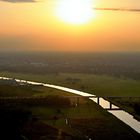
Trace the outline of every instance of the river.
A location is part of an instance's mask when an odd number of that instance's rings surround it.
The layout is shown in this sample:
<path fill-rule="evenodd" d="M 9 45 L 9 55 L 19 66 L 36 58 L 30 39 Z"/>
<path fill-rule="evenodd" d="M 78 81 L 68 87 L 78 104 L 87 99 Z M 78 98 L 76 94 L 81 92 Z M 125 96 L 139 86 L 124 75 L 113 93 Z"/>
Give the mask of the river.
<path fill-rule="evenodd" d="M 95 99 L 94 97 L 95 95 L 80 91 L 64 87 L 55 85 L 48 84 L 37 82 L 23 80 L 17 79 L 13 79 L 17 81 L 17 82 L 26 83 L 27 83 L 35 85 L 42 85 L 47 87 L 51 87 L 52 88 L 61 90 L 66 91 L 70 93 L 77 94 L 75 95 L 80 95 L 86 97 L 86 96 L 90 96 L 90 99 L 95 102 L 99 104 L 101 107 L 105 109 L 110 107 L 110 102 L 102 98 L 100 98 L 100 104 L 99 102 L 96 97 Z M 111 104 L 112 108 L 114 108 L 114 110 L 110 110 L 107 111 L 112 114 L 122 121 L 126 124 L 128 125 L 137 132 L 140 133 L 140 122 L 135 119 L 132 115 L 123 110 L 120 110 L 118 109 L 120 108 L 112 104 L 112 106 Z M 13 78 L 1 77 L 0 78 L 1 79 L 10 80 Z M 115 110 L 115 109 L 117 109 L 119 110 Z"/>

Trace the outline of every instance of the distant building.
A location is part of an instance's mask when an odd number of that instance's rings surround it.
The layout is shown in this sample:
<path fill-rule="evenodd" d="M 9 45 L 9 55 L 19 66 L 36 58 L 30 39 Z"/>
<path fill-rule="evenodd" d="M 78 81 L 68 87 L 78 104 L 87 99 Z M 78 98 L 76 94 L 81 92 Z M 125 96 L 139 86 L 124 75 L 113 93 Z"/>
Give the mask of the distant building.
<path fill-rule="evenodd" d="M 7 79 L 0 79 L 0 84 L 2 85 L 6 85 L 4 84 L 9 85 L 19 85 L 19 84 L 14 78 L 11 78 Z"/>

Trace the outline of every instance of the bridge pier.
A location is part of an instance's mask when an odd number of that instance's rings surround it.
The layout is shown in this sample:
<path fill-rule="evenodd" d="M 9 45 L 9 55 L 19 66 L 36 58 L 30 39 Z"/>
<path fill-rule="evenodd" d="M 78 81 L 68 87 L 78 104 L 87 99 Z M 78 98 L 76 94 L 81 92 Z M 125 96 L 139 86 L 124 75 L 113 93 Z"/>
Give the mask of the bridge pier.
<path fill-rule="evenodd" d="M 109 101 L 110 105 L 110 111 L 112 108 L 112 103 L 110 102 Z"/>
<path fill-rule="evenodd" d="M 97 97 L 97 104 L 100 105 L 100 97 Z"/>

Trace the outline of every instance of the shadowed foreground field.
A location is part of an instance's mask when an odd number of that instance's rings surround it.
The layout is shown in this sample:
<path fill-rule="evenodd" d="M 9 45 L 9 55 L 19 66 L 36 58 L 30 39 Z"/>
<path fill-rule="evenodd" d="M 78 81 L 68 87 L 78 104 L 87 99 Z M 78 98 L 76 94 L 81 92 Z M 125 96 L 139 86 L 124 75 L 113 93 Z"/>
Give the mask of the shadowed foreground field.
<path fill-rule="evenodd" d="M 1 97 L 8 95 L 6 96 L 12 96 L 23 97 L 25 92 L 25 97 L 36 97 L 33 103 L 30 99 L 30 106 L 27 99 L 26 102 L 18 102 L 18 98 L 13 102 L 9 102 L 1 104 L 0 111 L 2 116 L 0 120 L 1 124 L 0 128 L 2 133 L 0 134 L 1 138 L 6 132 L 5 140 L 7 140 L 8 138 L 18 140 L 18 139 L 39 140 L 82 140 L 87 140 L 90 138 L 93 140 L 100 140 L 104 139 L 113 140 L 111 139 L 118 140 L 125 140 L 123 139 L 132 140 L 136 140 L 140 138 L 140 135 L 133 130 L 129 127 L 103 109 L 95 103 L 89 100 L 79 97 L 79 99 L 70 97 L 68 97 L 74 95 L 65 92 L 44 87 L 40 86 L 24 86 L 4 85 L 0 85 L 0 89 Z M 49 100 L 49 104 L 44 101 L 37 99 L 42 96 Z M 9 91 L 6 93 L 6 89 Z"/>

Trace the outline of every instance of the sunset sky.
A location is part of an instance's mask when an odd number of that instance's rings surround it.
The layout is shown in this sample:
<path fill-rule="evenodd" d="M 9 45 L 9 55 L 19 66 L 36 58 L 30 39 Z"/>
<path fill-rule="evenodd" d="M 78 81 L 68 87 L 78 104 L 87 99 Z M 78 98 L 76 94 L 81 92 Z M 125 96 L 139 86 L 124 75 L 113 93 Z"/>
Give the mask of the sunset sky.
<path fill-rule="evenodd" d="M 140 10 L 136 12 L 129 11 L 114 11 L 96 10 L 93 8 L 110 8 L 133 9 L 140 9 L 140 0 L 75 0 L 15 0 L 0 0 L 0 51 L 82 51 L 86 52 L 89 51 L 140 51 Z"/>

